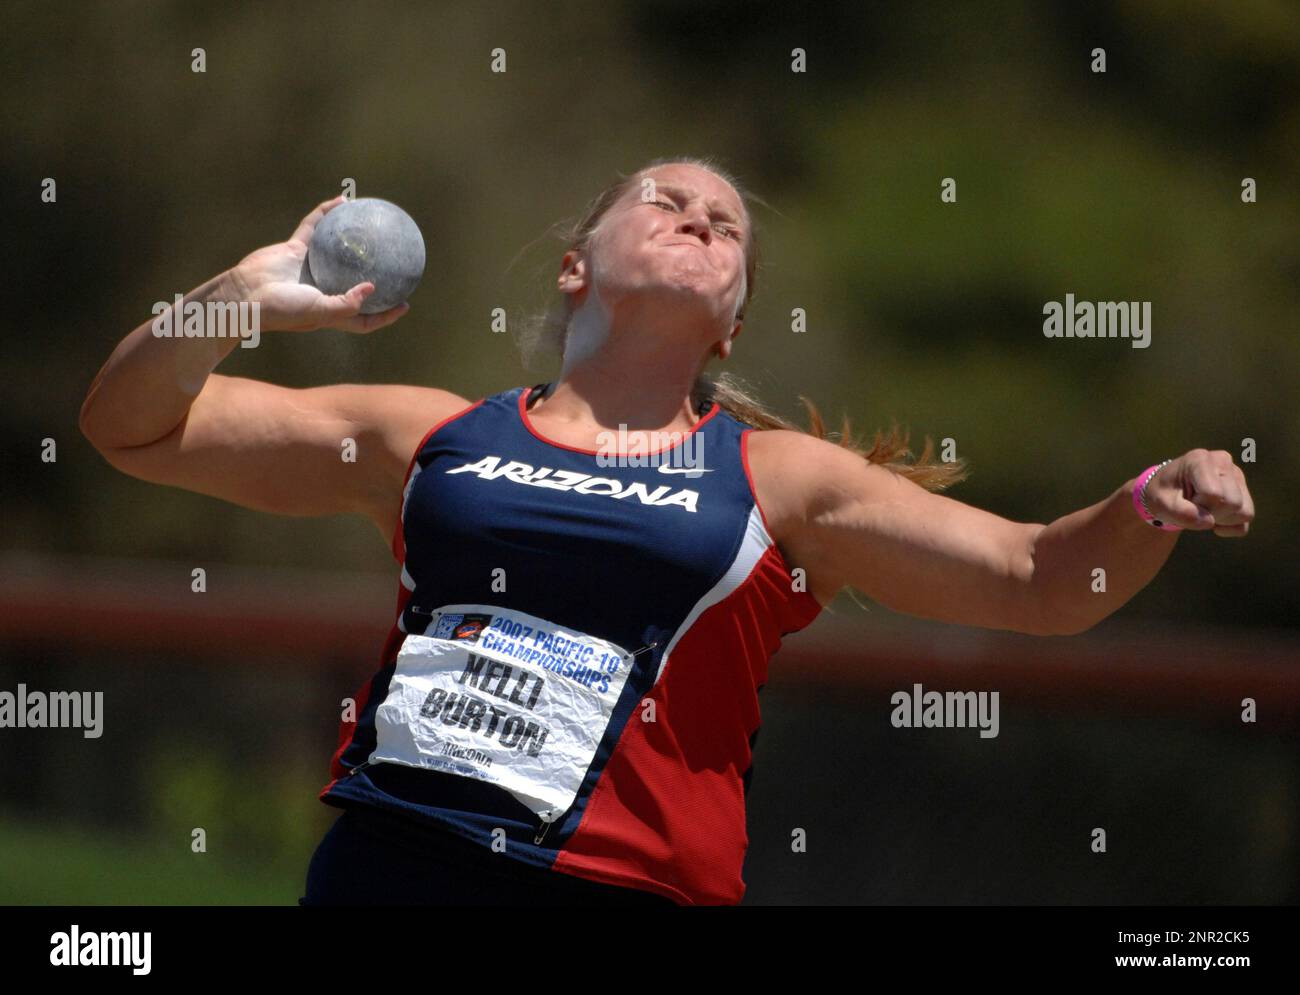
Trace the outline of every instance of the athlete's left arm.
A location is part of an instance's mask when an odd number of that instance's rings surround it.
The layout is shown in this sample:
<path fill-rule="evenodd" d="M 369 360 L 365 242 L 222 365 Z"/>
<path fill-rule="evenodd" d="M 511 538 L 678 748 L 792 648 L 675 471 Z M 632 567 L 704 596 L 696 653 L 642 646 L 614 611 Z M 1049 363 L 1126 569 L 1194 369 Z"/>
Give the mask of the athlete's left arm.
<path fill-rule="evenodd" d="M 1011 521 L 923 488 L 836 445 L 808 437 L 783 447 L 784 493 L 798 495 L 786 508 L 795 511 L 782 539 L 792 565 L 825 574 L 817 586 L 837 590 L 848 584 L 892 610 L 948 622 L 1041 635 L 1069 635 L 1086 631 L 1126 603 L 1152 579 L 1171 553 L 1180 533 L 1163 531 L 1141 520 L 1132 505 L 1133 478 L 1099 502 L 1044 525 Z M 1147 489 L 1147 504 L 1154 515 L 1190 530 L 1213 530 L 1219 536 L 1246 535 L 1255 510 L 1242 473 L 1226 452 L 1196 449 L 1161 469 Z M 1097 569 L 1105 569 L 1104 591 L 1095 582 Z M 789 458 L 797 452 L 799 473 Z"/>

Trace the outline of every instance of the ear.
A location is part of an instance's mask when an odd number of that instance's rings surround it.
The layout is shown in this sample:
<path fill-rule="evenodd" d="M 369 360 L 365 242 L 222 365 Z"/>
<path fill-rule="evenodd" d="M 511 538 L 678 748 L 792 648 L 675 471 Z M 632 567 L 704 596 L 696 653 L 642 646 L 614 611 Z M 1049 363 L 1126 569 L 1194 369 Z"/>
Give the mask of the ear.
<path fill-rule="evenodd" d="M 742 323 L 737 321 L 728 337 L 715 344 L 714 350 L 714 354 L 723 360 L 727 359 L 730 353 L 734 339 L 739 335 L 742 327 Z"/>
<path fill-rule="evenodd" d="M 577 250 L 568 250 L 561 260 L 561 270 L 557 282 L 557 288 L 563 293 L 574 293 L 583 289 L 587 286 L 588 266 L 585 255 Z"/>

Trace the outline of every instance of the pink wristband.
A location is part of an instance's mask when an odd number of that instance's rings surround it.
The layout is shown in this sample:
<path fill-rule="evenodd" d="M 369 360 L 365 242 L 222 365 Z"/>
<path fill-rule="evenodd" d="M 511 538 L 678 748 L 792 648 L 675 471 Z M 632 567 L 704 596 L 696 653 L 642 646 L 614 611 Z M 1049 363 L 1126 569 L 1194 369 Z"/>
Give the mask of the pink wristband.
<path fill-rule="evenodd" d="M 1132 496 L 1134 507 L 1142 520 L 1150 523 L 1154 526 L 1166 531 L 1179 531 L 1183 529 L 1180 525 L 1166 523 L 1152 515 L 1145 503 L 1145 489 L 1149 481 L 1157 472 L 1172 460 L 1167 460 L 1162 463 L 1151 466 L 1141 473 L 1135 483 Z"/>

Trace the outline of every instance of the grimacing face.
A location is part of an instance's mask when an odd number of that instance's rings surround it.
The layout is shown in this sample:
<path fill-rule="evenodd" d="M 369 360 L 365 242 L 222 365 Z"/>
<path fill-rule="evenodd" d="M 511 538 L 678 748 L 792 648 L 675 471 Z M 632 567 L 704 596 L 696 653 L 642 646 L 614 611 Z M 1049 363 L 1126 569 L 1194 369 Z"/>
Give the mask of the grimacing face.
<path fill-rule="evenodd" d="M 596 282 L 601 299 L 615 305 L 623 295 L 647 293 L 704 309 L 731 334 L 736 308 L 745 291 L 746 250 L 749 220 L 741 199 L 732 186 L 711 171 L 688 164 L 670 164 L 643 171 L 603 217 L 592 237 L 588 276 Z M 566 272 L 574 257 L 572 252 L 565 257 Z"/>

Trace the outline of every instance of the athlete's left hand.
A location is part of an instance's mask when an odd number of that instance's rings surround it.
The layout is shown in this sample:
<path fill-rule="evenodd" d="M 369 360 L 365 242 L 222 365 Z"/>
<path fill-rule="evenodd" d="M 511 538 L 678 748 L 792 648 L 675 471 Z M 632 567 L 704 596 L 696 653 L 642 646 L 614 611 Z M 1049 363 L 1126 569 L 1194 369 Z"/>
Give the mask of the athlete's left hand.
<path fill-rule="evenodd" d="M 1174 460 L 1154 475 L 1146 488 L 1146 504 L 1151 513 L 1158 519 L 1179 525 L 1188 530 L 1203 531 L 1212 529 L 1215 535 L 1223 537 L 1245 537 L 1255 516 L 1254 505 L 1242 470 L 1235 465 L 1228 451 L 1194 449 Z"/>

